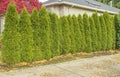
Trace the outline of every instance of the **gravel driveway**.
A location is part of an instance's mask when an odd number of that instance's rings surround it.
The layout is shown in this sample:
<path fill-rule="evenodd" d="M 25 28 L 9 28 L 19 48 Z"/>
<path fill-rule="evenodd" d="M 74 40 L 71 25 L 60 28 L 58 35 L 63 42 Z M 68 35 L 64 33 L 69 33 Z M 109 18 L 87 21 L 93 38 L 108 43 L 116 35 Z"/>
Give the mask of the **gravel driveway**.
<path fill-rule="evenodd" d="M 0 73 L 0 77 L 120 77 L 120 54 L 116 54 L 114 55 L 106 56 L 96 57 L 84 59 L 78 60 L 76 60 L 68 62 L 61 63 L 48 65 L 42 66 L 37 66 L 35 67 L 22 69 L 14 71 L 6 72 L 3 73 L 3 72 Z"/>

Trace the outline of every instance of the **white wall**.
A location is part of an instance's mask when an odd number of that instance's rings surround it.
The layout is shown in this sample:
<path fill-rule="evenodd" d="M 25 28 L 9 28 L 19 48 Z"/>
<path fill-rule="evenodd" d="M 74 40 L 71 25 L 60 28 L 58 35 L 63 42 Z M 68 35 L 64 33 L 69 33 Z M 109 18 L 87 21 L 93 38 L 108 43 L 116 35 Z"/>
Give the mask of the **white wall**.
<path fill-rule="evenodd" d="M 4 29 L 5 17 L 4 16 L 0 16 L 0 35 L 2 33 Z"/>
<path fill-rule="evenodd" d="M 55 5 L 51 6 L 47 6 L 47 9 L 49 9 L 49 12 L 51 8 L 51 11 L 57 14 L 58 16 L 62 16 L 73 15 L 73 14 L 77 16 L 77 15 L 81 14 L 82 16 L 85 12 L 86 13 L 90 16 L 95 12 L 97 12 L 92 10 L 91 10 L 77 7 L 65 5 Z M 99 15 L 103 13 L 98 12 Z"/>
<path fill-rule="evenodd" d="M 54 5 L 52 6 L 47 6 L 47 10 L 50 12 L 56 13 L 58 16 L 63 16 L 64 14 L 64 8 L 63 10 L 64 6 Z"/>
<path fill-rule="evenodd" d="M 85 13 L 87 13 L 90 17 L 93 13 L 97 12 L 92 10 L 81 8 L 80 8 L 72 6 L 64 6 L 64 15 L 73 15 L 73 14 L 77 16 L 80 14 L 83 15 Z M 100 14 L 99 12 L 98 14 Z"/>

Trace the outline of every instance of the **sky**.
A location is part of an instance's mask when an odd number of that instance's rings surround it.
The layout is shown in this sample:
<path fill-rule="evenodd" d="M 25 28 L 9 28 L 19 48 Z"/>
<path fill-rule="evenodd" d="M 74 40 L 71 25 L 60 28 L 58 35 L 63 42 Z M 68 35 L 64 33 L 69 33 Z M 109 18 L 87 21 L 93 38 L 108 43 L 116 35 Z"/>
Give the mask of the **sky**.
<path fill-rule="evenodd" d="M 48 0 L 39 0 L 40 2 L 44 2 Z"/>

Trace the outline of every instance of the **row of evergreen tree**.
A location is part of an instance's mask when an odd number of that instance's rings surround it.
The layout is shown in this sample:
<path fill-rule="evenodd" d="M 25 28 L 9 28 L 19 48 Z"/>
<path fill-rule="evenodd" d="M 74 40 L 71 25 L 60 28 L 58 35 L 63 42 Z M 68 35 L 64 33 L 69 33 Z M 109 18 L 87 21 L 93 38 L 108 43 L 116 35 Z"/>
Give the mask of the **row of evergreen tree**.
<path fill-rule="evenodd" d="M 113 6 L 120 9 L 120 0 L 96 0 L 96 1 L 106 4 L 110 5 L 110 1 L 112 1 L 112 6 Z"/>
<path fill-rule="evenodd" d="M 19 16 L 16 10 L 16 6 L 14 4 L 10 4 L 7 10 L 5 21 L 5 28 L 3 32 L 2 49 L 2 60 L 7 64 L 13 64 L 21 62 L 30 62 L 38 60 L 47 59 L 47 60 L 51 58 L 51 57 L 58 56 L 62 54 L 72 53 L 81 52 L 91 52 L 105 50 L 111 50 L 115 48 L 115 34 L 114 17 L 110 16 L 106 11 L 103 15 L 98 16 L 98 15 L 99 14 L 95 13 L 91 16 L 89 16 L 85 13 L 82 17 L 80 14 L 77 18 L 75 15 L 71 16 L 64 16 L 59 18 L 56 14 L 50 13 L 47 11 L 45 7 L 42 7 L 40 11 L 37 11 L 37 9 L 34 9 L 30 16 L 25 7 L 22 11 Z"/>

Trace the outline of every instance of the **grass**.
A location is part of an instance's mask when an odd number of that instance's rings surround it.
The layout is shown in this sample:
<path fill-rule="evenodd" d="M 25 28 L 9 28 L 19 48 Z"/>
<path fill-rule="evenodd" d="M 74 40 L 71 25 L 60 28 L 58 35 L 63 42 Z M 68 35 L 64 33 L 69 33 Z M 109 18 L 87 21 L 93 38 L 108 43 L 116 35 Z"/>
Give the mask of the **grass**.
<path fill-rule="evenodd" d="M 85 58 L 89 58 L 97 56 L 98 58 L 98 56 L 109 55 L 118 53 L 118 51 L 99 51 L 99 52 L 85 53 L 82 52 L 73 54 L 69 54 L 53 57 L 55 58 L 52 58 L 49 60 L 36 61 L 29 63 L 24 62 L 17 64 L 9 66 L 8 66 L 4 64 L 0 64 L 0 72 L 8 71 L 15 70 L 23 68 L 33 67 L 36 66 L 40 66 L 44 65 L 53 64 L 64 62 L 75 60 L 77 60 Z M 1 60 L 0 58 L 0 63 L 2 63 Z M 0 56 L 1 58 L 1 54 L 0 52 Z"/>

